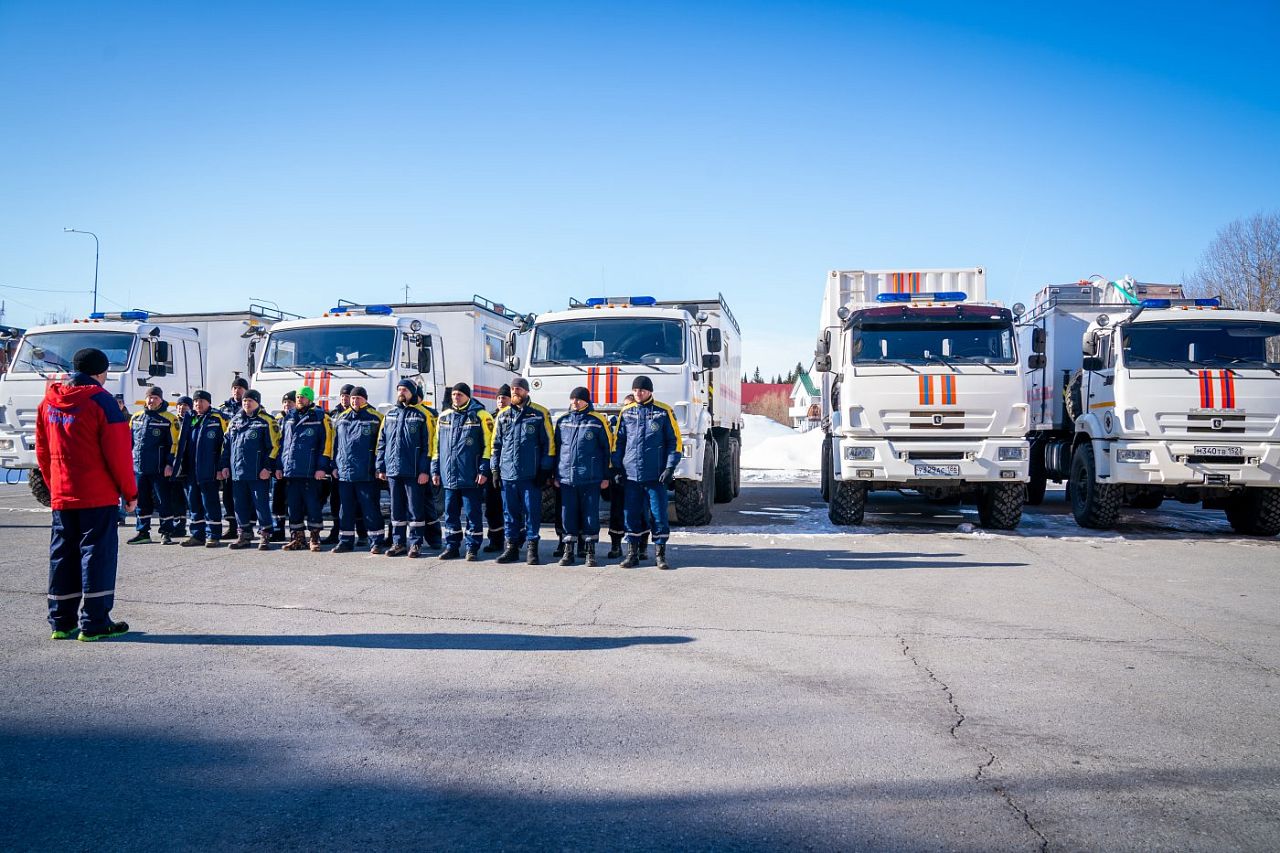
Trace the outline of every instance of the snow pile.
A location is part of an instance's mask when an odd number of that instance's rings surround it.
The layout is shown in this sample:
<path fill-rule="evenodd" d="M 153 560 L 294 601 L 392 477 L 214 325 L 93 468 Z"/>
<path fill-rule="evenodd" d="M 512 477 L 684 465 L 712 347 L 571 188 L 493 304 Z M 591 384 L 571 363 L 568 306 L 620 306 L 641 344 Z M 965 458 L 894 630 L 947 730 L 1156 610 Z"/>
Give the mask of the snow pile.
<path fill-rule="evenodd" d="M 762 416 L 744 414 L 743 443 L 741 454 L 741 468 L 747 469 L 794 472 L 799 473 L 820 470 L 822 431 L 817 429 L 802 433 Z"/>

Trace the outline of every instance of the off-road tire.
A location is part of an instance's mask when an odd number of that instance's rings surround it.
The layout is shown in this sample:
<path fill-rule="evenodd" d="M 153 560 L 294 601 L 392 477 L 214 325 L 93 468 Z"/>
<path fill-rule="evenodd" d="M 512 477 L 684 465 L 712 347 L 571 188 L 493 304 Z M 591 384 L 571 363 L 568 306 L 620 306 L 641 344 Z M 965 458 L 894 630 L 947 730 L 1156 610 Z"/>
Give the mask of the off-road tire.
<path fill-rule="evenodd" d="M 1073 455 L 1071 471 L 1071 503 L 1073 514 L 1079 526 L 1086 528 L 1106 530 L 1114 527 L 1118 521 L 1123 490 L 1118 485 L 1097 483 L 1096 467 L 1091 443 L 1085 442 L 1078 446 Z"/>
<path fill-rule="evenodd" d="M 983 487 L 977 502 L 979 518 L 981 526 L 988 529 L 1009 530 L 1015 529 L 1021 521 L 1026 490 L 1023 483 L 995 483 Z"/>
<path fill-rule="evenodd" d="M 727 436 L 723 440 L 714 442 L 717 449 L 717 457 L 715 469 L 715 503 L 729 503 L 733 498 L 733 462 L 732 449 L 733 439 Z"/>
<path fill-rule="evenodd" d="M 1280 533 L 1280 488 L 1249 488 L 1241 495 L 1232 500 L 1226 511 L 1227 517 L 1232 527 L 1237 533 L 1256 536 L 1274 536 Z"/>
<path fill-rule="evenodd" d="M 826 435 L 822 441 L 822 456 L 820 464 L 820 480 L 821 496 L 824 502 L 830 502 L 833 478 L 832 467 L 832 451 L 833 441 L 831 435 Z"/>
<path fill-rule="evenodd" d="M 38 468 L 33 468 L 28 471 L 29 488 L 32 494 L 41 505 L 47 507 L 51 506 L 51 495 L 47 484 Z"/>
<path fill-rule="evenodd" d="M 833 481 L 830 488 L 831 497 L 828 512 L 829 518 L 832 523 L 839 526 L 852 526 L 862 524 L 864 519 L 867 489 L 865 484 L 851 481 Z"/>
<path fill-rule="evenodd" d="M 1029 465 L 1029 481 L 1026 485 L 1026 491 L 1025 504 L 1033 506 L 1038 506 L 1042 504 L 1047 490 L 1047 478 L 1044 460 L 1044 447 L 1034 444 L 1030 448 L 1031 457 Z"/>
<path fill-rule="evenodd" d="M 686 526 L 704 526 L 710 523 L 715 499 L 716 478 L 714 474 L 715 468 L 715 443 L 706 441 L 704 450 L 703 479 L 699 482 L 681 479 L 675 481 L 675 506 L 677 523 Z"/>
<path fill-rule="evenodd" d="M 557 520 L 556 495 L 556 491 L 554 486 L 548 485 L 541 490 L 541 522 L 547 524 L 555 524 Z"/>
<path fill-rule="evenodd" d="M 731 440 L 732 448 L 732 456 L 733 476 L 732 493 L 734 498 L 739 497 L 741 488 L 741 442 L 740 438 L 734 438 Z"/>

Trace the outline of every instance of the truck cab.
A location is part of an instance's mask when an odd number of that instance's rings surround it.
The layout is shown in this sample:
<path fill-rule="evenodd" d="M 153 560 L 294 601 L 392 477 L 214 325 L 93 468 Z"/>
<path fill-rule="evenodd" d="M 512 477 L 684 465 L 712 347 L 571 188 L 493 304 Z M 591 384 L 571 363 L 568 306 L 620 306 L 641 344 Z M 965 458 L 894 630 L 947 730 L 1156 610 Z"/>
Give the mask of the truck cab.
<path fill-rule="evenodd" d="M 891 271 L 835 271 L 830 274 L 815 365 L 824 376 L 823 492 L 832 522 L 843 526 L 862 523 L 868 491 L 909 489 L 934 500 L 975 500 L 983 526 L 1010 530 L 1020 522 L 1028 471 L 1027 414 L 1012 311 L 985 299 L 985 274 L 980 267 L 965 270 Z"/>

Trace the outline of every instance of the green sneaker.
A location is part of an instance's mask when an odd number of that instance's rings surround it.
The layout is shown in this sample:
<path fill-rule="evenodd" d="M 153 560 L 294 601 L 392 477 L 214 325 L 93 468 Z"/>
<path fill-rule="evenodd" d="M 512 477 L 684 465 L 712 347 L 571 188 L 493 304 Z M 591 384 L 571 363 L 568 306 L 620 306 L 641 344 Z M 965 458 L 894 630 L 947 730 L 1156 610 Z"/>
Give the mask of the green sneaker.
<path fill-rule="evenodd" d="M 79 632 L 78 640 L 82 642 L 92 642 L 97 640 L 110 638 L 122 635 L 128 632 L 130 626 L 125 622 L 117 622 L 113 623 L 104 630 L 93 633 L 87 633 L 83 631 Z"/>
<path fill-rule="evenodd" d="M 77 627 L 66 631 L 60 630 L 53 630 L 50 637 L 51 640 L 66 640 L 75 639 L 80 631 Z"/>

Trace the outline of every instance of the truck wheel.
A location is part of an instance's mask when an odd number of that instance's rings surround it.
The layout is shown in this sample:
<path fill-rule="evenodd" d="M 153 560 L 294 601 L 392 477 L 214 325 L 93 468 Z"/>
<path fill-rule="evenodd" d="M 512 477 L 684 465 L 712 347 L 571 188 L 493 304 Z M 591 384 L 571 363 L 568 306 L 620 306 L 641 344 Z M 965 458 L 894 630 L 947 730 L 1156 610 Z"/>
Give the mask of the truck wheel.
<path fill-rule="evenodd" d="M 716 446 L 715 485 L 715 503 L 729 503 L 733 498 L 733 470 L 732 439 L 726 436 L 723 442 L 707 442 Z"/>
<path fill-rule="evenodd" d="M 1226 513 L 1233 530 L 1241 534 L 1260 536 L 1274 536 L 1280 533 L 1280 488 L 1249 488 L 1241 495 L 1233 499 L 1227 508 Z"/>
<path fill-rule="evenodd" d="M 1087 442 L 1080 445 L 1073 454 L 1071 474 L 1071 502 L 1073 514 L 1078 524 L 1082 527 L 1093 529 L 1112 529 L 1118 521 L 1122 492 L 1118 485 L 1097 483 L 1095 462 L 1091 444 Z"/>
<path fill-rule="evenodd" d="M 41 505 L 47 507 L 51 506 L 51 496 L 47 485 L 43 478 L 42 474 L 38 468 L 33 468 L 28 471 L 29 486 L 31 493 Z"/>
<path fill-rule="evenodd" d="M 1026 505 L 1038 506 L 1042 504 L 1047 488 L 1047 479 L 1042 446 L 1033 445 L 1031 449 L 1031 456 L 1029 468 L 1029 481 L 1026 485 Z"/>
<path fill-rule="evenodd" d="M 557 520 L 556 505 L 556 492 L 554 486 L 547 486 L 542 489 L 541 494 L 541 519 L 542 523 L 551 524 L 555 524 Z"/>
<path fill-rule="evenodd" d="M 732 453 L 733 476 L 732 493 L 734 498 L 740 497 L 741 479 L 741 441 L 737 438 L 731 439 Z"/>
<path fill-rule="evenodd" d="M 824 502 L 829 502 L 831 498 L 832 484 L 834 479 L 832 471 L 832 438 L 828 434 L 822 442 L 822 456 L 820 466 L 821 495 Z"/>
<path fill-rule="evenodd" d="M 848 481 L 832 482 L 830 490 L 829 518 L 832 523 L 839 526 L 850 526 L 863 524 L 867 491 L 865 484 Z"/>
<path fill-rule="evenodd" d="M 995 483 L 984 488 L 980 493 L 977 504 L 981 527 L 990 529 L 1011 530 L 1017 527 L 1021 520 L 1025 494 L 1024 483 Z"/>
<path fill-rule="evenodd" d="M 688 526 L 703 526 L 710 523 L 714 504 L 716 480 L 715 473 L 715 445 L 711 442 L 706 442 L 703 469 L 704 475 L 701 481 L 677 480 L 675 484 L 675 506 L 677 523 Z"/>

